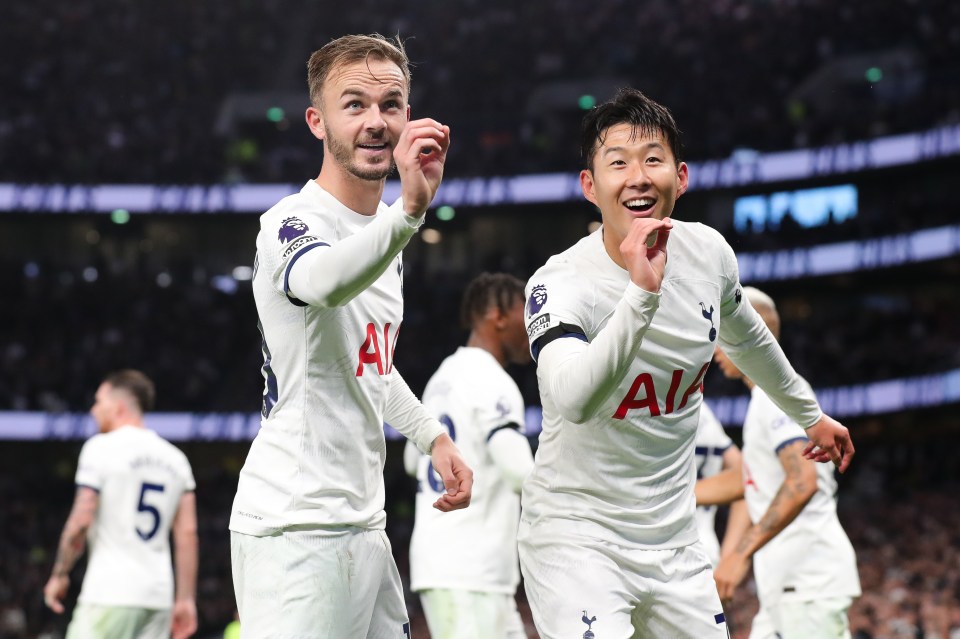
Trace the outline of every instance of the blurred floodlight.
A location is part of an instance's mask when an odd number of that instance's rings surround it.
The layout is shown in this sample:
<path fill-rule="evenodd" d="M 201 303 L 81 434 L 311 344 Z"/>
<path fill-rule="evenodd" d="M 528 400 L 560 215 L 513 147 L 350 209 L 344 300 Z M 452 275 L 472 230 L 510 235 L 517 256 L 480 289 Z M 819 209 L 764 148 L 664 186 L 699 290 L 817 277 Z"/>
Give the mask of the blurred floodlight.
<path fill-rule="evenodd" d="M 578 100 L 578 104 L 580 108 L 584 110 L 588 110 L 592 108 L 596 105 L 596 98 L 592 95 L 586 94 L 580 96 Z"/>
<path fill-rule="evenodd" d="M 433 229 L 428 228 L 421 232 L 421 237 L 424 242 L 428 244 L 437 244 L 442 240 L 442 236 L 439 230 Z"/>
<path fill-rule="evenodd" d="M 452 220 L 455 216 L 455 209 L 451 206 L 445 205 L 439 207 L 436 212 L 437 218 L 442 221 L 448 221 Z"/>
<path fill-rule="evenodd" d="M 116 224 L 125 224 L 129 221 L 130 217 L 130 213 L 125 209 L 115 209 L 111 214 L 111 220 Z"/>
<path fill-rule="evenodd" d="M 253 273 L 253 269 L 249 266 L 244 265 L 242 266 L 238 266 L 233 269 L 232 274 L 233 278 L 238 281 L 248 281 L 252 279 Z"/>

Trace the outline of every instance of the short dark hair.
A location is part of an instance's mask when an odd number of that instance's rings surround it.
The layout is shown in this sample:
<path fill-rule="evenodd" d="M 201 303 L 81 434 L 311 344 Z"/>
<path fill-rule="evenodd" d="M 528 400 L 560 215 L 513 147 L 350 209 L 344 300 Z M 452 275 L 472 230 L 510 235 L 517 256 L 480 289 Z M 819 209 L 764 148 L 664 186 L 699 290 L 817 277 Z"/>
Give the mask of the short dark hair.
<path fill-rule="evenodd" d="M 140 371 L 132 369 L 125 369 L 110 374 L 103 381 L 113 388 L 124 390 L 133 397 L 141 413 L 149 412 L 154 408 L 155 398 L 155 386 L 151 379 Z"/>
<path fill-rule="evenodd" d="M 485 315 L 488 309 L 495 306 L 502 312 L 506 313 L 515 302 L 524 300 L 524 285 L 522 281 L 511 275 L 503 273 L 492 273 L 484 272 L 479 275 L 468 284 L 462 298 L 460 317 L 462 327 L 469 330 L 473 328 L 474 324 Z"/>
<path fill-rule="evenodd" d="M 669 109 L 651 99 L 638 90 L 630 88 L 621 88 L 614 98 L 589 110 L 583 118 L 581 132 L 580 153 L 586 169 L 593 170 L 593 158 L 598 147 L 602 144 L 607 131 L 618 124 L 629 124 L 639 133 L 661 133 L 667 141 L 677 163 L 682 162 L 682 148 L 681 133 Z"/>
<path fill-rule="evenodd" d="M 407 90 L 409 92 L 411 80 L 410 63 L 400 37 L 388 38 L 378 33 L 368 35 L 346 35 L 331 41 L 318 50 L 312 53 L 307 63 L 308 72 L 307 79 L 311 104 L 317 108 L 322 108 L 322 88 L 332 69 L 342 65 L 367 60 L 371 57 L 392 61 L 400 68 L 404 76 Z"/>

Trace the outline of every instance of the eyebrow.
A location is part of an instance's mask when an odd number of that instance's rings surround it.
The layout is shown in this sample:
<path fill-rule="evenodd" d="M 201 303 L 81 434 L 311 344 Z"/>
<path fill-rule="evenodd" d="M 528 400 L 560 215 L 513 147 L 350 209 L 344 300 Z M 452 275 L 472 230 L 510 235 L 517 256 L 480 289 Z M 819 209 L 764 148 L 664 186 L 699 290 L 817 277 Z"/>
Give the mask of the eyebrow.
<path fill-rule="evenodd" d="M 601 152 L 601 157 L 605 157 L 611 153 L 624 152 L 628 150 L 623 146 L 614 146 L 612 147 L 607 147 Z M 662 144 L 658 142 L 650 142 L 640 146 L 643 150 L 658 149 L 662 151 L 666 150 Z"/>
<path fill-rule="evenodd" d="M 368 98 L 370 97 L 368 93 L 362 89 L 356 88 L 351 88 L 347 87 L 341 94 L 341 99 L 348 96 L 354 96 L 364 98 Z M 383 97 L 387 99 L 399 97 L 401 98 L 405 97 L 402 90 L 395 88 L 388 91 Z"/>

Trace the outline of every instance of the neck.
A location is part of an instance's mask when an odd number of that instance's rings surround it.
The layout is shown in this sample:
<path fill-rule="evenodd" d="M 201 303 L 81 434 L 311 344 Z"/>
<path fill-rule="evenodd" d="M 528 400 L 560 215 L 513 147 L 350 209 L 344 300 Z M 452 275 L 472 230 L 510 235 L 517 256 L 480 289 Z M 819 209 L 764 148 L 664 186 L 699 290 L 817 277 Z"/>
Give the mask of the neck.
<path fill-rule="evenodd" d="M 490 353 L 498 362 L 502 367 L 506 368 L 506 355 L 500 342 L 481 331 L 473 330 L 470 335 L 465 346 L 471 347 L 480 348 Z"/>
<path fill-rule="evenodd" d="M 383 192 L 385 184 L 385 179 L 377 180 L 364 180 L 344 170 L 335 161 L 324 162 L 320 173 L 315 182 L 348 208 L 360 214 L 371 216 L 376 214 Z"/>
<path fill-rule="evenodd" d="M 743 382 L 748 389 L 751 390 L 755 387 L 755 383 L 747 377 L 745 375 L 742 379 Z"/>
<path fill-rule="evenodd" d="M 615 237 L 613 233 L 608 231 L 605 225 L 601 230 L 604 247 L 609 256 L 617 265 L 626 270 L 626 264 L 620 251 L 620 243 L 622 242 L 622 238 L 619 240 Z"/>

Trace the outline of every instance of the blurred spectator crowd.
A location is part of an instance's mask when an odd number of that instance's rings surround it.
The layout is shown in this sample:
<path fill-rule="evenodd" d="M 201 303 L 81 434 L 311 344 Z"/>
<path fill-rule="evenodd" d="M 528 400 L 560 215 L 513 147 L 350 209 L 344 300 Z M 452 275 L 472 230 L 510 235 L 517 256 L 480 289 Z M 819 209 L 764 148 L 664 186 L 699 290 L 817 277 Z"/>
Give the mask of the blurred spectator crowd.
<path fill-rule="evenodd" d="M 629 83 L 672 108 L 685 135 L 689 159 L 725 158 L 737 149 L 782 150 L 919 130 L 960 120 L 960 4 L 950 0 L 854 1 L 838 5 L 830 0 L 675 0 L 525 3 L 502 0 L 356 1 L 345 12 L 325 3 L 288 0 L 141 3 L 130 0 L 37 1 L 10 5 L 0 23 L 0 54 L 7 63 L 0 68 L 0 182 L 48 182 L 205 183 L 227 181 L 299 181 L 319 170 L 320 147 L 303 126 L 305 60 L 310 52 L 340 34 L 378 32 L 406 37 L 414 68 L 413 114 L 438 118 L 454 128 L 450 175 L 494 175 L 578 169 L 577 132 L 582 109 Z M 265 108 L 252 114 L 230 113 L 231 97 L 261 95 Z M 266 112 L 271 99 L 287 110 Z"/>

